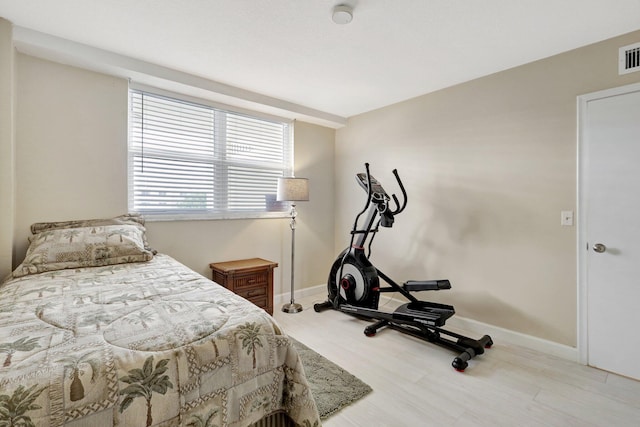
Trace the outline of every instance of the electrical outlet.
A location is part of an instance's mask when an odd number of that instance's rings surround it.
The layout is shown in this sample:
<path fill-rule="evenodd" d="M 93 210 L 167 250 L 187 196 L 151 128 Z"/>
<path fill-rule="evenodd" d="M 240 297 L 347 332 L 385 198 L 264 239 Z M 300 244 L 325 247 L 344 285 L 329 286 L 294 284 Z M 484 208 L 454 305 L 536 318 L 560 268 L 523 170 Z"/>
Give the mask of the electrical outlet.
<path fill-rule="evenodd" d="M 573 211 L 561 211 L 561 225 L 564 226 L 573 226 L 573 222 L 574 216 Z"/>

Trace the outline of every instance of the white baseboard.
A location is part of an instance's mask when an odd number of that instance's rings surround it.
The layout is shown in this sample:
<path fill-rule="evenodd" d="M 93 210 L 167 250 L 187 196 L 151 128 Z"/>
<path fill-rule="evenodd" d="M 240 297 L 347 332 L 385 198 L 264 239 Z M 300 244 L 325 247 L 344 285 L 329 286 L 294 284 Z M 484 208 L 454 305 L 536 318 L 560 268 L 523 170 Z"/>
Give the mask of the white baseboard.
<path fill-rule="evenodd" d="M 317 296 L 319 301 L 327 298 L 327 288 L 326 284 L 322 284 L 311 287 L 308 287 L 303 289 L 295 290 L 294 298 L 302 298 L 306 297 Z M 274 295 L 274 305 L 278 305 L 286 303 L 290 301 L 290 292 L 286 292 L 278 295 Z"/>
<path fill-rule="evenodd" d="M 474 338 L 478 338 L 485 334 L 490 335 L 495 343 L 506 342 L 524 347 L 571 361 L 578 362 L 578 352 L 577 348 L 572 347 L 558 343 L 511 330 L 462 317 L 456 315 L 446 321 L 448 326 L 466 331 Z M 295 297 L 298 298 L 317 296 L 319 301 L 326 297 L 327 289 L 325 284 L 315 286 L 302 289 L 295 291 Z M 274 296 L 274 304 L 279 305 L 290 301 L 290 293 L 285 293 Z M 402 304 L 404 301 L 397 300 Z"/>
<path fill-rule="evenodd" d="M 578 352 L 576 348 L 507 329 L 466 318 L 455 315 L 447 321 L 447 325 L 458 328 L 473 334 L 472 338 L 478 338 L 483 335 L 490 335 L 495 343 L 506 342 L 531 349 L 568 360 L 578 362 Z"/>

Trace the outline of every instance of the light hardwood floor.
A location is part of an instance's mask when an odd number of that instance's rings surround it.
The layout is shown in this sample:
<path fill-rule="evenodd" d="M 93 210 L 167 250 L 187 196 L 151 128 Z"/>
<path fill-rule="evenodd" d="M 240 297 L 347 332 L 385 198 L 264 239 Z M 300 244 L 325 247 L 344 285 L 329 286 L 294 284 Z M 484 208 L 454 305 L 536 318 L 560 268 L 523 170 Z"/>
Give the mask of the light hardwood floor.
<path fill-rule="evenodd" d="M 392 330 L 382 330 L 374 337 L 366 337 L 363 332 L 367 322 L 333 310 L 317 313 L 313 310 L 313 303 L 323 301 L 323 296 L 298 298 L 305 310 L 295 314 L 282 313 L 279 306 L 274 307 L 274 316 L 287 333 L 353 374 L 372 387 L 373 392 L 323 422 L 323 427 L 382 426 L 454 426 L 458 427 L 489 426 L 640 426 L 640 382 L 504 342 L 497 342 L 484 354 L 472 360 L 463 374 L 450 367 L 455 353 Z M 382 297 L 380 307 L 392 311 L 395 301 Z"/>

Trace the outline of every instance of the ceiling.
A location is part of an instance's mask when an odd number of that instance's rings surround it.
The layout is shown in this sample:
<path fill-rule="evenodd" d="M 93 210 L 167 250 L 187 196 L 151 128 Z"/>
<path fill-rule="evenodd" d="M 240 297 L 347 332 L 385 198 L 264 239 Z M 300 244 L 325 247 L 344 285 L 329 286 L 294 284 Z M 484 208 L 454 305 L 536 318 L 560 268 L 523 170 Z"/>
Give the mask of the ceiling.
<path fill-rule="evenodd" d="M 640 0 L 255 0 L 0 0 L 0 16 L 12 22 L 15 27 L 32 30 L 143 61 L 256 94 L 313 110 L 345 118 L 625 33 L 640 29 Z M 330 17 L 332 9 L 337 3 L 354 6 L 353 21 L 345 25 L 335 24 Z"/>

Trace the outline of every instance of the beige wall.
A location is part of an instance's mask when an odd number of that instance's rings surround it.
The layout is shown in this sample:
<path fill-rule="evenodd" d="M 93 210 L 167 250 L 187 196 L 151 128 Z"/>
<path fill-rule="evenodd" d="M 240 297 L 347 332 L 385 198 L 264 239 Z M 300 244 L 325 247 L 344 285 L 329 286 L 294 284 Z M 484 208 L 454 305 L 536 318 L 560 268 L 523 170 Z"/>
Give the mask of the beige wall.
<path fill-rule="evenodd" d="M 12 38 L 12 24 L 0 17 L 0 282 L 11 271 L 13 232 L 11 225 L 14 219 L 14 122 L 13 118 L 14 108 L 14 94 L 15 90 L 14 79 L 14 61 L 15 57 Z"/>
<path fill-rule="evenodd" d="M 21 261 L 28 245 L 26 237 L 32 222 L 82 218 L 91 218 L 118 215 L 127 212 L 127 81 L 18 54 L 17 59 L 16 164 L 16 207 L 14 264 Z"/>
<path fill-rule="evenodd" d="M 15 252 L 14 265 L 21 261 L 26 251 L 30 226 L 32 222 L 115 216 L 127 211 L 127 81 L 25 55 L 17 54 L 16 174 L 16 219 L 13 227 Z M 274 293 L 278 294 L 289 290 L 290 248 L 290 231 L 287 219 L 148 222 L 149 243 L 160 251 L 169 254 L 202 274 L 209 276 L 209 262 L 251 257 L 262 257 L 278 262 L 281 267 L 276 269 Z M 311 201 L 299 204 L 299 225 L 296 242 L 296 287 L 301 288 L 324 283 L 326 266 L 333 254 L 333 173 L 334 130 L 305 123 L 295 123 L 295 159 L 297 176 L 310 178 Z"/>
<path fill-rule="evenodd" d="M 409 192 L 409 205 L 392 230 L 383 229 L 374 243 L 373 263 L 398 281 L 420 278 L 450 278 L 453 287 L 452 291 L 419 295 L 426 298 L 454 304 L 459 315 L 571 346 L 576 346 L 576 227 L 560 227 L 560 210 L 576 210 L 576 97 L 581 94 L 640 81 L 640 73 L 617 76 L 618 47 L 640 41 L 640 32 L 631 34 L 499 73 L 352 118 L 336 135 L 336 206 L 340 206 L 336 220 L 336 251 L 346 245 L 349 228 L 364 196 L 353 177 L 365 161 L 371 162 L 373 174 L 391 191 L 397 192 L 390 170 L 397 167 Z"/>

